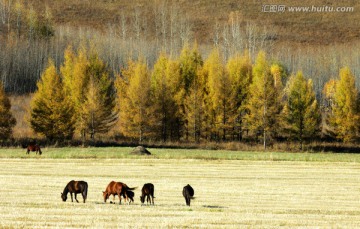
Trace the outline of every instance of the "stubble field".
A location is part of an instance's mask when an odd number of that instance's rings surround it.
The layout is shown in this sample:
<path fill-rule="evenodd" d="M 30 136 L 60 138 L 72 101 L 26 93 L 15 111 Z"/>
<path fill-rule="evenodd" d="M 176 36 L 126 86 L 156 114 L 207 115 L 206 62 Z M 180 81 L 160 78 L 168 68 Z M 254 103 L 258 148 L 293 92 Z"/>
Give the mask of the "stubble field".
<path fill-rule="evenodd" d="M 166 228 L 173 227 L 222 228 L 257 227 L 261 228 L 294 227 L 336 227 L 354 228 L 360 226 L 360 165 L 356 162 L 324 162 L 253 160 L 210 159 L 212 160 L 182 158 L 172 159 L 151 157 L 113 158 L 88 158 L 84 159 L 70 158 L 48 158 L 32 155 L 28 158 L 17 158 L 5 157 L 3 152 L 0 161 L 0 227 L 11 228 L 57 227 L 62 228 Z M 135 204 L 125 205 L 103 203 L 102 192 L 111 180 L 124 182 L 131 187 L 138 187 L 135 191 Z M 87 203 L 82 203 L 82 196 L 78 195 L 79 203 L 71 203 L 70 196 L 67 202 L 62 202 L 60 194 L 71 179 L 88 181 L 89 186 Z M 141 206 L 139 197 L 142 184 L 152 182 L 155 187 L 155 206 Z M 195 191 L 196 199 L 191 202 L 191 207 L 187 207 L 182 196 L 182 187 L 190 183 Z"/>

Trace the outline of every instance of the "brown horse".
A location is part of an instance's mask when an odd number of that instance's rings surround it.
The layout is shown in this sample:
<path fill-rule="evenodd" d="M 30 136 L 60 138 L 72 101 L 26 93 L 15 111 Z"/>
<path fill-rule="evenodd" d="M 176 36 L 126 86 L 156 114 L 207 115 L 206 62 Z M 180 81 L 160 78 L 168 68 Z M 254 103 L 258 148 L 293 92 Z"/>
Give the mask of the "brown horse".
<path fill-rule="evenodd" d="M 79 202 L 77 199 L 77 194 L 80 193 L 81 193 L 83 198 L 83 202 L 85 203 L 87 196 L 88 186 L 87 182 L 83 181 L 77 181 L 71 180 L 65 187 L 63 193 L 61 193 L 61 197 L 64 202 L 67 200 L 67 194 L 70 192 L 72 203 L 73 201 L 73 192 L 75 195 L 75 199 L 78 203 Z"/>
<path fill-rule="evenodd" d="M 31 150 L 31 152 L 36 152 L 36 155 L 38 152 L 40 156 L 42 153 L 42 152 L 39 146 L 35 144 L 29 144 L 27 147 L 27 154 L 29 154 Z"/>
<path fill-rule="evenodd" d="M 145 197 L 147 197 L 147 205 L 149 201 L 151 206 L 151 202 L 154 206 L 154 185 L 151 183 L 147 183 L 145 184 L 144 185 L 142 189 L 142 196 L 141 194 L 140 198 L 142 205 L 143 205 L 145 201 Z"/>
<path fill-rule="evenodd" d="M 119 204 L 121 204 L 121 196 L 123 195 L 125 198 L 125 202 L 129 201 L 128 200 L 128 194 L 129 189 L 130 191 L 135 189 L 137 188 L 130 188 L 125 184 L 121 182 L 119 182 L 111 181 L 108 185 L 106 189 L 103 193 L 104 201 L 106 204 L 106 200 L 110 197 L 108 196 L 113 195 L 115 199 L 115 195 L 118 195 L 119 199 Z"/>

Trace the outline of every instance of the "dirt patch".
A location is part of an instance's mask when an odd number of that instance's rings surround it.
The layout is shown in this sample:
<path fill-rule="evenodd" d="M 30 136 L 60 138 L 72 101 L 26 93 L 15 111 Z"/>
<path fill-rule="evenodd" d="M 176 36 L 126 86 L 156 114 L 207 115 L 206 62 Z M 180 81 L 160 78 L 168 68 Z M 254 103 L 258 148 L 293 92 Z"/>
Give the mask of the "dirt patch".
<path fill-rule="evenodd" d="M 130 154 L 135 155 L 151 155 L 151 154 L 145 147 L 141 146 L 137 146 L 137 147 L 133 149 L 130 153 Z"/>

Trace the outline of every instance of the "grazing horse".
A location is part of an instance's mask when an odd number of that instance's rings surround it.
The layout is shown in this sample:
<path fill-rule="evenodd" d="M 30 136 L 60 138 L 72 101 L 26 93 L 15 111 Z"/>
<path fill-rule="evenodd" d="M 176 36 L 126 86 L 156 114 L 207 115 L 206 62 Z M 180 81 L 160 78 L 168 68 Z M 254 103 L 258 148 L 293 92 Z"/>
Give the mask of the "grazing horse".
<path fill-rule="evenodd" d="M 80 193 L 82 194 L 83 199 L 83 203 L 85 203 L 87 196 L 88 186 L 87 182 L 83 181 L 77 181 L 71 180 L 65 187 L 63 193 L 61 193 L 61 197 L 64 202 L 67 200 L 67 194 L 70 192 L 72 203 L 73 201 L 73 192 L 75 195 L 75 199 L 78 203 L 79 202 L 77 199 L 77 194 Z"/>
<path fill-rule="evenodd" d="M 31 150 L 31 152 L 36 152 L 36 155 L 39 151 L 39 156 L 40 154 L 41 156 L 42 152 L 39 146 L 35 144 L 29 144 L 27 147 L 27 154 L 29 154 Z"/>
<path fill-rule="evenodd" d="M 154 206 L 154 185 L 151 183 L 147 183 L 143 185 L 142 192 L 142 196 L 141 194 L 140 198 L 142 205 L 143 205 L 145 201 L 145 197 L 147 197 L 147 205 L 149 201 L 151 206 L 151 201 Z"/>
<path fill-rule="evenodd" d="M 125 184 L 121 182 L 119 182 L 111 181 L 108 185 L 106 189 L 103 193 L 104 201 L 106 204 L 106 200 L 110 197 L 108 196 L 113 195 L 115 199 L 115 195 L 118 195 L 119 199 L 119 204 L 121 204 L 121 197 L 123 194 L 126 203 L 128 200 L 128 192 L 132 190 L 136 189 L 136 187 L 132 188 L 130 188 Z"/>
<path fill-rule="evenodd" d="M 187 207 L 188 206 L 190 206 L 190 200 L 193 199 L 194 199 L 194 191 L 192 187 L 189 184 L 187 185 L 183 188 L 183 195 L 185 199 Z"/>

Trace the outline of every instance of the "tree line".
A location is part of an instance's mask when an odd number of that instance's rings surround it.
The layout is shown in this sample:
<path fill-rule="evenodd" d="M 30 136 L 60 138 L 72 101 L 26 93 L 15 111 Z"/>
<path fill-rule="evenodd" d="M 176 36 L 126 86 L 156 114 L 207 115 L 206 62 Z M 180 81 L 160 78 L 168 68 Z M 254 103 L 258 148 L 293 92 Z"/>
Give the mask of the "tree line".
<path fill-rule="evenodd" d="M 59 67 L 50 58 L 37 84 L 37 89 L 31 101 L 30 124 L 33 131 L 50 140 L 60 140 L 76 138 L 87 139 L 114 129 L 120 137 L 137 141 L 183 141 L 192 142 L 215 141 L 251 141 L 262 142 L 265 148 L 274 141 L 281 139 L 297 140 L 301 146 L 305 140 L 323 135 L 346 142 L 357 140 L 359 130 L 358 126 L 359 110 L 358 92 L 355 85 L 355 76 L 348 67 L 341 68 L 338 77 L 327 82 L 323 89 L 321 102 L 317 98 L 311 78 L 300 71 L 290 74 L 283 64 L 268 57 L 263 51 L 259 51 L 253 63 L 248 52 L 233 55 L 226 62 L 218 48 L 214 48 L 204 61 L 195 44 L 192 48 L 186 44 L 182 49 L 180 55 L 174 58 L 164 53 L 160 54 L 152 69 L 149 68 L 145 58 L 132 59 L 115 75 L 111 74 L 109 67 L 99 56 L 96 49 L 82 47 L 75 50 L 71 45 L 64 51 L 64 60 Z M 12 128 L 16 121 L 11 117 L 9 102 L 1 86 L 0 101 L 0 120 L 3 138 L 10 137 Z"/>

